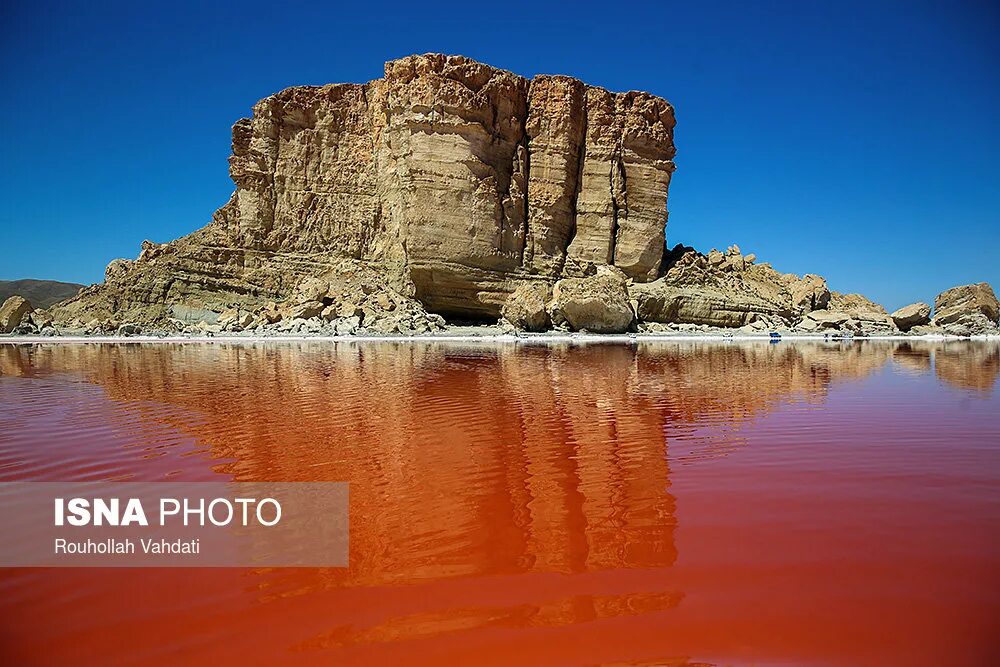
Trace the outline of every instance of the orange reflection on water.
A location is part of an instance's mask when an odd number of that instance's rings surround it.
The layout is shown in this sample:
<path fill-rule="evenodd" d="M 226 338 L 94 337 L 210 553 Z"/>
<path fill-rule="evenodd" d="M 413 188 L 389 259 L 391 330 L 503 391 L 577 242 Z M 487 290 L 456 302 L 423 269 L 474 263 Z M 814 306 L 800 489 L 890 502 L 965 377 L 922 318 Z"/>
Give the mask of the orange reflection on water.
<path fill-rule="evenodd" d="M 897 343 L 823 344 L 458 345 L 443 343 L 274 343 L 257 344 L 0 346 L 0 479 L 234 479 L 244 481 L 347 481 L 351 483 L 351 559 L 349 569 L 237 570 L 29 570 L 0 573 L 2 650 L 19 664 L 71 662 L 249 664 L 269 663 L 406 664 L 974 664 L 996 654 L 996 618 L 1000 618 L 1000 546 L 992 535 L 999 519 L 1000 413 L 993 389 L 1000 366 L 997 345 Z"/>

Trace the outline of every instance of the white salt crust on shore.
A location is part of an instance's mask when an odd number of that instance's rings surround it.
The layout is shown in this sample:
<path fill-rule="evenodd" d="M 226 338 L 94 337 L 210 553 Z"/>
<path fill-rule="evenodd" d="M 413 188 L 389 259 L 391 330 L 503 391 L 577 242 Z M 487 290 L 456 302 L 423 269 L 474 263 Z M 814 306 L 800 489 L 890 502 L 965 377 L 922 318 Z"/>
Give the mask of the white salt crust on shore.
<path fill-rule="evenodd" d="M 522 343 L 537 344 L 562 342 L 585 343 L 616 343 L 690 341 L 780 341 L 787 342 L 804 341 L 817 342 L 910 341 L 1000 341 L 1000 335 L 979 335 L 968 337 L 944 335 L 922 335 L 918 336 L 894 335 L 854 337 L 807 334 L 785 334 L 773 340 L 769 335 L 677 334 L 583 334 L 579 333 L 551 334 L 540 334 L 426 335 L 340 336 L 269 335 L 265 336 L 73 336 L 17 336 L 0 338 L 0 344 L 22 344 L 141 343 L 236 343 L 297 342 L 402 342 Z"/>

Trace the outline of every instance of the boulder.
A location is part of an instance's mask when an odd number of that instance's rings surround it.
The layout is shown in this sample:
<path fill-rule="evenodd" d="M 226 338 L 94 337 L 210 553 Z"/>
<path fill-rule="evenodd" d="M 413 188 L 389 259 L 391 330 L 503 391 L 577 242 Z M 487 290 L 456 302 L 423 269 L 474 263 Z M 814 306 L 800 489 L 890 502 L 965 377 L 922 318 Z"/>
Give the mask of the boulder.
<path fill-rule="evenodd" d="M 599 267 L 596 275 L 587 277 L 562 279 L 555 284 L 549 308 L 550 317 L 555 324 L 565 323 L 571 330 L 598 333 L 624 333 L 635 319 L 627 288 L 627 279 L 623 273 L 609 267 Z"/>
<path fill-rule="evenodd" d="M 31 303 L 26 299 L 15 294 L 7 299 L 0 308 L 0 333 L 12 333 L 33 310 Z"/>
<path fill-rule="evenodd" d="M 339 306 L 335 304 L 324 307 L 320 314 L 320 318 L 331 323 L 340 318 L 340 310 Z"/>
<path fill-rule="evenodd" d="M 860 316 L 863 319 L 871 319 L 872 314 L 884 316 L 889 314 L 884 307 L 860 294 L 855 293 L 843 294 L 835 291 L 830 293 L 830 298 L 827 308 L 828 310 L 844 312 L 856 318 Z"/>
<path fill-rule="evenodd" d="M 221 333 L 222 329 L 220 325 L 207 322 L 203 320 L 190 327 L 193 333 L 198 334 L 211 336 L 218 333 Z"/>
<path fill-rule="evenodd" d="M 852 318 L 850 314 L 839 311 L 819 310 L 815 310 L 806 314 L 805 318 L 817 323 L 819 328 L 837 329 L 847 324 Z"/>
<path fill-rule="evenodd" d="M 914 327 L 928 324 L 930 321 L 931 308 L 927 303 L 918 302 L 903 307 L 893 312 L 891 316 L 897 327 L 902 331 L 909 331 Z"/>
<path fill-rule="evenodd" d="M 728 292 L 718 288 L 708 287 L 674 286 L 661 279 L 650 283 L 632 285 L 630 292 L 635 304 L 637 317 L 644 322 L 703 324 L 718 327 L 741 327 L 763 317 L 784 318 L 791 314 L 787 308 L 761 298 L 743 294 Z"/>
<path fill-rule="evenodd" d="M 236 331 L 240 331 L 252 328 L 255 321 L 253 314 L 248 311 L 240 311 L 230 324 L 230 328 Z"/>
<path fill-rule="evenodd" d="M 317 301 L 321 302 L 328 298 L 331 287 L 329 280 L 314 276 L 310 276 L 300 283 L 292 300 L 298 303 L 304 303 Z"/>
<path fill-rule="evenodd" d="M 350 301 L 345 301 L 337 306 L 337 313 L 339 317 L 346 318 L 351 318 L 355 317 L 359 318 L 359 323 L 364 315 L 364 309 L 359 305 Z"/>
<path fill-rule="evenodd" d="M 42 329 L 53 326 L 53 319 L 47 310 L 36 309 L 30 316 L 35 326 Z"/>
<path fill-rule="evenodd" d="M 899 330 L 889 314 L 872 313 L 859 313 L 853 316 L 849 325 L 855 333 L 870 335 L 894 335 L 899 333 Z"/>
<path fill-rule="evenodd" d="M 795 331 L 800 332 L 810 333 L 819 331 L 824 328 L 824 324 L 819 321 L 804 316 L 794 327 Z"/>
<path fill-rule="evenodd" d="M 321 315 L 325 307 L 323 302 L 314 300 L 290 305 L 283 311 L 283 319 L 288 319 L 292 320 L 299 319 L 309 319 Z"/>
<path fill-rule="evenodd" d="M 256 320 L 259 324 L 266 325 L 273 324 L 282 320 L 282 314 L 279 305 L 272 301 L 255 310 Z"/>
<path fill-rule="evenodd" d="M 947 323 L 942 326 L 946 334 L 964 337 L 982 335 L 995 335 L 999 333 L 997 323 L 991 320 L 981 312 L 976 311 L 963 314 L 957 319 Z"/>
<path fill-rule="evenodd" d="M 113 282 L 122 279 L 128 272 L 134 264 L 134 260 L 124 259 L 121 258 L 112 260 L 106 267 L 105 272 L 105 282 Z"/>
<path fill-rule="evenodd" d="M 917 325 L 912 327 L 908 332 L 910 335 L 921 336 L 939 336 L 946 335 L 947 333 L 944 328 L 931 324 L 926 324 L 924 325 Z"/>
<path fill-rule="evenodd" d="M 518 330 L 538 332 L 548 329 L 550 325 L 550 318 L 547 308 L 551 295 L 551 291 L 547 284 L 526 283 L 516 288 L 508 298 L 501 310 L 502 316 Z"/>
<path fill-rule="evenodd" d="M 941 326 L 956 322 L 966 316 L 977 312 L 982 314 L 991 322 L 996 323 L 1000 317 L 1000 304 L 991 286 L 985 282 L 954 287 L 938 295 L 935 300 L 935 312 L 933 321 L 937 325 Z"/>
<path fill-rule="evenodd" d="M 231 308 L 223 311 L 218 315 L 217 322 L 221 326 L 225 327 L 236 321 L 239 316 L 240 311 L 236 308 Z"/>
<path fill-rule="evenodd" d="M 826 280 L 822 276 L 807 274 L 790 285 L 789 289 L 793 306 L 806 312 L 826 309 L 830 302 L 831 294 L 827 286 Z"/>
<path fill-rule="evenodd" d="M 350 316 L 337 319 L 332 322 L 336 335 L 350 335 L 356 333 L 361 324 L 361 319 L 356 316 Z"/>

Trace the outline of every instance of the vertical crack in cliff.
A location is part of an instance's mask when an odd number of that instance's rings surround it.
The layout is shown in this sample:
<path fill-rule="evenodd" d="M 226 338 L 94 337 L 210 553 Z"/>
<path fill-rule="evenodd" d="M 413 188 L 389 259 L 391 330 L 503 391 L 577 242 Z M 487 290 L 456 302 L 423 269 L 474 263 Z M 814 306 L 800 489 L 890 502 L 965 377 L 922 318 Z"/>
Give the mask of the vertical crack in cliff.
<path fill-rule="evenodd" d="M 277 191 L 278 191 L 276 180 L 278 172 L 278 163 L 280 154 L 281 142 L 281 120 L 280 117 L 275 123 L 275 145 L 273 157 L 270 166 L 270 185 L 271 215 L 266 230 L 261 230 L 261 243 L 264 249 L 271 250 L 275 250 L 278 248 L 272 246 L 273 242 L 271 233 L 276 224 L 278 201 Z"/>
<path fill-rule="evenodd" d="M 626 175 L 623 159 L 624 152 L 625 116 L 627 112 L 627 105 L 624 112 L 620 112 L 616 101 L 616 124 L 620 123 L 618 138 L 612 152 L 610 175 L 610 184 L 612 208 L 612 223 L 609 244 L 608 264 L 616 265 L 616 255 L 621 232 L 621 218 L 628 219 Z"/>
<path fill-rule="evenodd" d="M 626 185 L 626 174 L 623 162 L 620 155 L 620 148 L 616 148 L 617 154 L 612 158 L 610 179 L 611 183 L 612 218 L 608 264 L 616 265 L 616 253 L 621 232 L 621 219 L 628 220 L 627 190 Z"/>
<path fill-rule="evenodd" d="M 516 262 L 516 266 L 521 266 L 523 262 L 528 210 L 527 197 L 527 99 L 525 95 L 524 104 L 514 111 L 513 119 L 516 123 L 516 135 L 508 139 L 501 125 L 500 113 L 496 104 L 490 103 L 491 124 L 489 128 L 490 150 L 484 150 L 476 157 L 492 170 L 495 193 L 495 213 L 496 235 L 493 249 L 506 262 Z"/>
<path fill-rule="evenodd" d="M 587 144 L 588 124 L 588 111 L 587 88 L 584 87 L 582 103 L 582 127 L 578 149 L 577 162 L 575 174 L 574 192 L 571 205 L 571 213 L 570 228 L 567 234 L 558 273 L 560 274 L 564 271 L 568 256 L 569 248 L 576 236 L 578 227 L 578 214 L 579 199 L 582 189 Z"/>
<path fill-rule="evenodd" d="M 519 258 L 519 266 L 523 267 L 528 240 L 529 222 L 529 206 L 530 160 L 529 139 L 526 126 L 522 135 L 521 145 L 523 152 L 523 216 Z M 529 112 L 526 101 L 524 119 L 524 124 L 527 125 L 527 115 Z"/>
<path fill-rule="evenodd" d="M 615 190 L 617 170 L 618 169 L 617 156 L 613 155 L 610 163 L 609 176 L 609 187 L 612 209 L 612 218 L 609 239 L 607 263 L 613 265 L 615 264 L 615 258 L 619 225 L 618 222 L 618 204 Z"/>

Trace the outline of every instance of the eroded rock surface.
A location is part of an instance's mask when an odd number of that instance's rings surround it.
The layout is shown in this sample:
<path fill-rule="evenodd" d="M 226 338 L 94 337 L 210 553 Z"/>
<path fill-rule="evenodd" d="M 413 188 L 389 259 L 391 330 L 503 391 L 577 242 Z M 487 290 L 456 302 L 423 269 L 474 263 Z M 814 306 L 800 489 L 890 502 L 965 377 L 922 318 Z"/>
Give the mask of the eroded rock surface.
<path fill-rule="evenodd" d="M 935 300 L 934 324 L 941 326 L 957 322 L 962 319 L 975 314 L 982 314 L 990 323 L 996 323 L 1000 317 L 1000 304 L 991 286 L 987 283 L 982 283 L 954 287 L 938 295 Z"/>
<path fill-rule="evenodd" d="M 551 289 L 544 283 L 537 284 L 524 284 L 517 288 L 508 298 L 502 309 L 502 316 L 517 329 L 526 331 L 537 332 L 544 331 L 549 328 L 551 323 L 548 311 L 548 305 L 551 295 Z"/>
<path fill-rule="evenodd" d="M 428 54 L 386 62 L 383 77 L 367 83 L 292 87 L 264 99 L 233 126 L 229 170 L 236 187 L 231 199 L 197 232 L 165 244 L 143 241 L 138 258 L 111 261 L 104 280 L 44 313 L 21 317 L 34 330 L 60 328 L 92 334 L 143 331 L 213 334 L 231 331 L 324 334 L 429 332 L 444 327 L 444 317 L 473 322 L 492 322 L 502 315 L 515 328 L 534 332 L 555 326 L 603 333 L 642 330 L 635 321 L 655 328 L 712 327 L 855 334 L 933 331 L 963 335 L 990 330 L 1000 311 L 994 292 L 984 283 L 955 288 L 939 295 L 932 329 L 921 311 L 896 318 L 862 295 L 831 292 L 823 276 L 783 274 L 735 246 L 702 254 L 681 245 L 665 253 L 667 196 L 674 165 L 674 110 L 667 101 L 644 92 L 613 93 L 564 76 L 521 77 L 460 56 Z"/>
<path fill-rule="evenodd" d="M 855 293 L 845 294 L 834 291 L 830 293 L 827 309 L 844 312 L 849 314 L 854 317 L 869 318 L 876 316 L 884 316 L 888 315 L 887 310 L 881 305 L 860 294 Z"/>
<path fill-rule="evenodd" d="M 808 274 L 790 284 L 791 297 L 793 305 L 806 311 L 827 309 L 831 298 L 831 293 L 824 278 L 818 275 Z"/>
<path fill-rule="evenodd" d="M 952 335 L 966 337 L 970 336 L 991 335 L 996 335 L 998 331 L 997 323 L 989 319 L 980 312 L 975 312 L 964 315 L 958 319 L 942 326 L 945 333 Z"/>
<path fill-rule="evenodd" d="M 92 286 L 57 310 L 62 319 L 147 322 L 211 320 L 229 308 L 252 309 L 270 301 L 285 302 L 304 278 L 327 273 L 345 260 L 380 272 L 396 292 L 431 311 L 463 317 L 497 317 L 508 296 L 522 283 L 593 274 L 596 266 L 615 265 L 635 281 L 656 279 L 663 259 L 667 195 L 672 170 L 674 111 L 667 101 L 643 92 L 613 93 L 564 76 L 540 76 L 531 80 L 458 56 L 428 54 L 387 62 L 384 77 L 369 83 L 290 87 L 255 104 L 252 116 L 234 124 L 230 173 L 237 190 L 206 227 L 167 244 L 144 243 L 139 259 L 111 262 L 103 285 Z"/>
<path fill-rule="evenodd" d="M 930 321 L 931 308 L 927 303 L 917 302 L 903 307 L 893 312 L 891 316 L 897 327 L 902 331 L 910 331 L 914 326 L 927 325 Z"/>
<path fill-rule="evenodd" d="M 751 295 L 727 292 L 715 287 L 693 287 L 671 286 L 661 279 L 652 283 L 634 285 L 632 291 L 638 317 L 645 322 L 704 324 L 717 327 L 740 327 L 752 323 L 765 316 L 773 316 L 781 319 L 789 313 L 786 308 Z"/>
<path fill-rule="evenodd" d="M 28 300 L 18 295 L 14 295 L 5 300 L 2 306 L 0 306 L 0 332 L 5 333 L 10 333 L 16 330 L 24 318 L 32 312 L 32 305 Z"/>
<path fill-rule="evenodd" d="M 602 267 L 594 276 L 561 279 L 554 287 L 549 309 L 552 322 L 558 326 L 566 325 L 570 330 L 604 334 L 626 332 L 634 320 L 634 313 L 630 304 L 625 273 L 612 267 Z"/>

